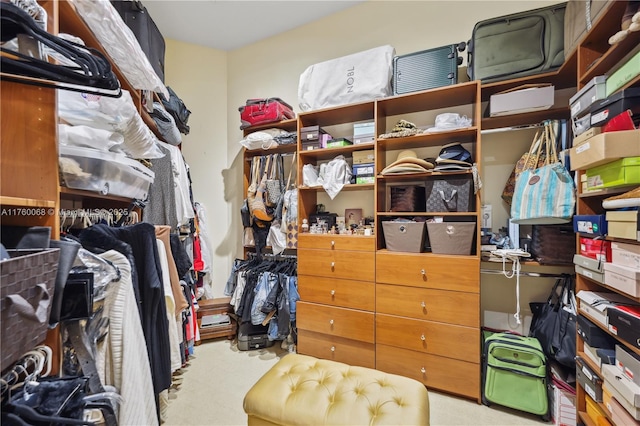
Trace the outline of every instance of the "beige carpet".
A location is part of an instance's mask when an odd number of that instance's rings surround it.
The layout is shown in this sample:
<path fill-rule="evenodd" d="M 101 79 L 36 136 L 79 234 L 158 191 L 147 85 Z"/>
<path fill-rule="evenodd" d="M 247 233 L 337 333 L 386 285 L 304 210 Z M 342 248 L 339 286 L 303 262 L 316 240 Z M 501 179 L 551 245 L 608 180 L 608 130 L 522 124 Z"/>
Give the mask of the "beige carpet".
<path fill-rule="evenodd" d="M 165 426 L 190 425 L 224 425 L 229 426 L 246 424 L 246 417 L 242 406 L 244 395 L 257 380 L 286 353 L 277 345 L 267 349 L 247 351 L 239 351 L 233 340 L 217 339 L 204 342 L 195 348 L 195 354 L 179 376 L 182 381 L 177 391 L 171 393 Z M 491 425 L 496 426 L 535 425 L 550 424 L 541 421 L 539 417 L 495 406 L 489 407 L 467 400 L 454 397 L 433 391 L 429 391 L 430 405 L 431 425 Z"/>

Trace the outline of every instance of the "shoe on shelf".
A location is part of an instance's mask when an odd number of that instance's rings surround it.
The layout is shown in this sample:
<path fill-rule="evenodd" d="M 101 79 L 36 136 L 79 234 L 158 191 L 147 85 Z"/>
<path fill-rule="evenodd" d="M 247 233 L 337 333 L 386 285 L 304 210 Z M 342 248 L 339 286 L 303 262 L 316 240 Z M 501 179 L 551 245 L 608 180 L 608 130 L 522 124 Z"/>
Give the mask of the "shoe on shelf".
<path fill-rule="evenodd" d="M 607 198 L 603 200 L 602 205 L 604 209 L 614 209 L 630 207 L 636 207 L 640 206 L 640 187 L 636 188 L 621 194 Z"/>

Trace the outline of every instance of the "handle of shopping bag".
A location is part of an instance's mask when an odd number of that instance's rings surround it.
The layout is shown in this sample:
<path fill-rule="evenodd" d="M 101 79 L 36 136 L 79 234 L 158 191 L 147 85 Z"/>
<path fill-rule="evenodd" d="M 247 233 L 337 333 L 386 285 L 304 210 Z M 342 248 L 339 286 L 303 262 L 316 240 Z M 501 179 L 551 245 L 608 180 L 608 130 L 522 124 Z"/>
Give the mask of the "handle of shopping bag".
<path fill-rule="evenodd" d="M 457 190 L 454 189 L 451 194 L 451 196 L 448 200 L 445 196 L 444 191 L 440 190 L 439 192 L 441 196 L 442 199 L 447 203 L 451 202 L 453 200 L 457 193 Z"/>
<path fill-rule="evenodd" d="M 37 298 L 37 306 L 35 309 L 23 296 L 16 294 L 8 295 L 7 298 L 10 302 L 10 306 L 13 306 L 19 315 L 28 320 L 42 324 L 48 323 L 48 308 L 51 301 L 50 295 L 44 283 L 40 283 L 35 286 L 39 290 Z"/>

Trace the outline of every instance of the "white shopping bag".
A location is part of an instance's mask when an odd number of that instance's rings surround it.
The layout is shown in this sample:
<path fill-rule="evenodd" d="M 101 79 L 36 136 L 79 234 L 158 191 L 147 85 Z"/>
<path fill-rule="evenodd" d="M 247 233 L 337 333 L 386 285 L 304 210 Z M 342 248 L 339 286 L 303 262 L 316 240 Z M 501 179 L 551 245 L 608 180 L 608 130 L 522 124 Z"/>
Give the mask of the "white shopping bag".
<path fill-rule="evenodd" d="M 299 106 L 302 111 L 307 111 L 386 97 L 392 94 L 393 57 L 395 56 L 395 50 L 390 44 L 319 63 L 310 66 L 300 76 L 298 91 Z"/>

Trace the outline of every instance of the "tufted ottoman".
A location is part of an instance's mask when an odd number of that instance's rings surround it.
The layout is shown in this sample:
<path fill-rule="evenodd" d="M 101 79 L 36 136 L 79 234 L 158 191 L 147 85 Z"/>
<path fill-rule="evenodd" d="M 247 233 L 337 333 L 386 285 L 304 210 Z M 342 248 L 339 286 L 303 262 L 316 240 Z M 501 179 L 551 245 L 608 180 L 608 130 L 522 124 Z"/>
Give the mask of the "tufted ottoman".
<path fill-rule="evenodd" d="M 276 363 L 248 392 L 244 399 L 244 410 L 248 416 L 248 425 L 429 425 L 429 402 L 427 390 L 423 384 L 412 379 L 375 370 L 298 354 L 289 354 Z"/>

